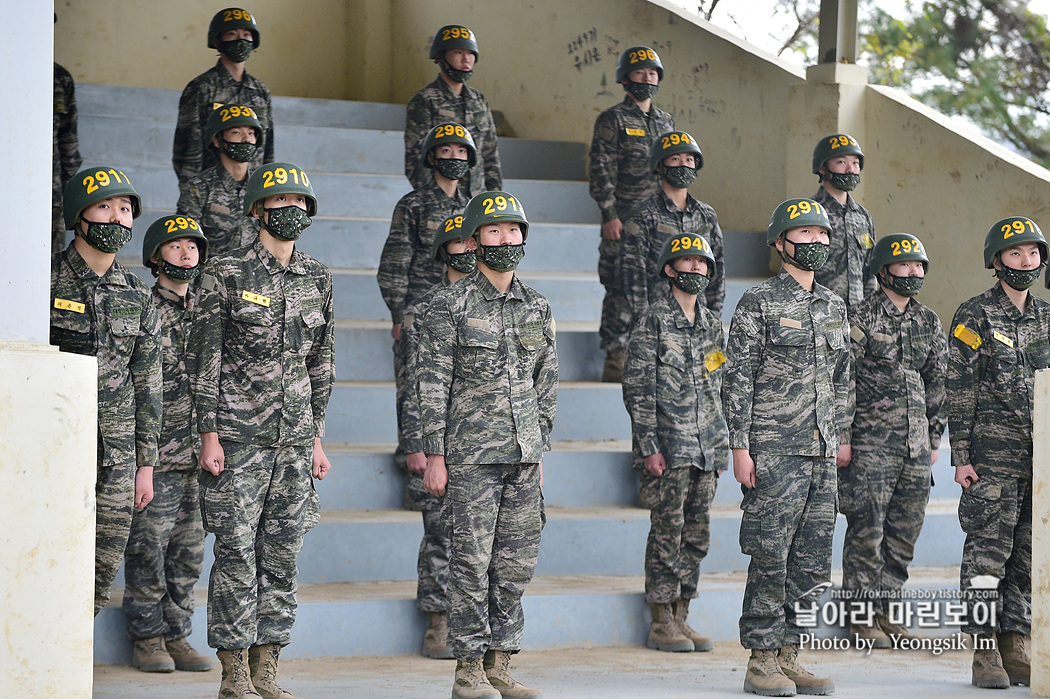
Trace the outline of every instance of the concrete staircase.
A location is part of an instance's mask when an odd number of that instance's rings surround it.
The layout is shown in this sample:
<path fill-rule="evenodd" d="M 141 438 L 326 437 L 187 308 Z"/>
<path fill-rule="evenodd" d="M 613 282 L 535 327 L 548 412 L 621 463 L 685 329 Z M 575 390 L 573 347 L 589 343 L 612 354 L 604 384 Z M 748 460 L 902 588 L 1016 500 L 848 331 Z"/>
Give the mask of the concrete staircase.
<path fill-rule="evenodd" d="M 300 560 L 300 609 L 288 657 L 407 654 L 418 652 L 426 619 L 414 605 L 417 548 L 423 531 L 419 514 L 400 510 L 404 480 L 392 461 L 396 430 L 389 318 L 374 277 L 394 205 L 411 188 L 402 174 L 403 106 L 275 97 L 276 159 L 294 161 L 309 172 L 319 199 L 319 215 L 301 242 L 302 249 L 331 267 L 335 277 L 337 382 L 329 408 L 326 450 L 334 465 L 330 476 L 318 485 L 323 508 L 322 522 L 308 535 Z M 500 139 L 506 189 L 521 198 L 533 225 L 520 276 L 548 297 L 558 321 L 561 381 L 553 451 L 545 460 L 547 518 L 535 580 L 526 594 L 525 648 L 644 644 L 648 623 L 643 597 L 642 563 L 648 527 L 648 513 L 636 506 L 636 476 L 629 467 L 630 427 L 619 385 L 598 383 L 603 358 L 596 333 L 603 291 L 597 280 L 598 216 L 585 182 L 585 144 Z M 145 210 L 121 259 L 149 279 L 139 262 L 143 235 L 150 222 L 174 210 L 179 190 L 169 161 L 179 92 L 81 84 L 78 88 L 81 149 L 86 166 L 105 162 L 121 166 L 142 194 Z M 712 549 L 703 566 L 702 596 L 692 607 L 693 625 L 718 640 L 735 640 L 747 560 L 737 546 L 740 492 L 730 473 L 723 475 L 712 515 Z M 924 587 L 956 585 L 962 540 L 955 512 L 957 497 L 945 451 L 915 562 Z M 768 272 L 763 233 L 726 231 L 726 257 L 729 280 L 723 321 L 728 323 L 740 294 Z M 96 619 L 95 662 L 126 663 L 131 658 L 120 603 L 120 575 L 112 603 Z M 205 573 L 200 582 L 192 643 L 206 648 L 206 586 L 211 561 L 210 540 Z M 844 522 L 841 518 L 836 543 L 837 568 Z"/>

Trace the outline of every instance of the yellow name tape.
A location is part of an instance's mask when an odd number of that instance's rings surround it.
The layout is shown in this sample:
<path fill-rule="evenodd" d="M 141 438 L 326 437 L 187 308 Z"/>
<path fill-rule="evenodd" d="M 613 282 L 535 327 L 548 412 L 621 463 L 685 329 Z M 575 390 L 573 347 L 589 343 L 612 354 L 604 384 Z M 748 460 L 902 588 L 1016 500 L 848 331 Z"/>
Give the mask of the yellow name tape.
<path fill-rule="evenodd" d="M 628 136 L 645 136 L 646 134 L 645 129 L 629 128 L 625 128 L 625 131 Z"/>
<path fill-rule="evenodd" d="M 242 299 L 251 303 L 266 307 L 270 307 L 270 298 L 253 292 L 246 291 L 242 291 Z"/>
<path fill-rule="evenodd" d="M 1011 348 L 1015 347 L 1014 346 L 1014 341 L 1009 337 L 997 331 L 993 332 L 993 338 L 1003 344 Z"/>
<path fill-rule="evenodd" d="M 981 346 L 982 342 L 981 338 L 973 331 L 962 324 L 958 324 L 952 334 L 964 344 L 976 350 Z"/>
<path fill-rule="evenodd" d="M 85 312 L 85 304 L 69 300 L 58 298 L 54 298 L 54 306 L 56 309 L 76 312 L 81 314 Z"/>

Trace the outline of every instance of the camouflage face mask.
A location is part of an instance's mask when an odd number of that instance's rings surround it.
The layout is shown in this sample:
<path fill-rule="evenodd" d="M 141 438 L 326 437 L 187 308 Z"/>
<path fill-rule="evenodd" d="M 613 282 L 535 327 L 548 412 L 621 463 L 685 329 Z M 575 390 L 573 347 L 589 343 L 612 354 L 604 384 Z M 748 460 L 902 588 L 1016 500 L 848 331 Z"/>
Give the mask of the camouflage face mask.
<path fill-rule="evenodd" d="M 165 276 L 175 281 L 190 281 L 198 277 L 201 271 L 200 264 L 188 268 L 174 265 L 162 259 L 160 269 Z"/>
<path fill-rule="evenodd" d="M 94 248 L 105 253 L 113 254 L 119 251 L 132 238 L 132 229 L 117 223 L 97 223 L 80 219 L 87 223 L 87 231 L 82 234 L 85 240 Z"/>
<path fill-rule="evenodd" d="M 435 158 L 435 167 L 440 174 L 451 180 L 457 180 L 464 176 L 469 170 L 469 164 L 467 160 L 448 158 Z"/>
<path fill-rule="evenodd" d="M 860 179 L 860 174 L 852 173 L 830 173 L 826 178 L 834 187 L 841 191 L 848 192 L 854 190 L 859 183 Z"/>
<path fill-rule="evenodd" d="M 295 205 L 276 208 L 264 208 L 267 221 L 261 226 L 279 239 L 290 241 L 297 240 L 305 229 L 311 225 L 312 221 L 306 211 Z"/>
<path fill-rule="evenodd" d="M 997 277 L 1004 280 L 1008 285 L 1018 291 L 1025 290 L 1035 284 L 1042 270 L 1042 266 L 1031 270 L 1020 270 L 1011 268 L 1003 265 L 1002 269 L 997 271 Z"/>
<path fill-rule="evenodd" d="M 704 291 L 709 285 L 709 278 L 706 274 L 702 274 L 697 272 L 685 272 L 676 270 L 678 275 L 671 280 L 673 285 L 688 294 L 694 295 L 698 295 Z"/>
<path fill-rule="evenodd" d="M 688 187 L 696 178 L 698 173 L 695 168 L 687 166 L 664 166 L 663 178 L 674 188 L 683 189 Z"/>
<path fill-rule="evenodd" d="M 220 42 L 220 51 L 232 61 L 238 63 L 246 61 L 254 48 L 254 44 L 251 40 L 243 39 L 238 39 L 231 41 L 224 41 Z"/>
<path fill-rule="evenodd" d="M 480 260 L 488 267 L 497 272 L 506 272 L 514 270 L 524 256 L 524 243 L 517 245 L 479 246 L 481 253 Z"/>
<path fill-rule="evenodd" d="M 641 83 L 628 80 L 625 84 L 625 88 L 637 101 L 642 102 L 652 98 L 657 92 L 659 88 L 659 84 Z"/>
<path fill-rule="evenodd" d="M 898 294 L 905 297 L 915 297 L 920 291 L 924 282 L 924 277 L 905 277 L 894 275 L 887 270 L 885 273 L 889 279 L 889 283 L 885 285 Z"/>
<path fill-rule="evenodd" d="M 788 255 L 785 248 L 784 257 L 800 269 L 808 271 L 814 271 L 825 265 L 830 253 L 830 244 L 817 242 L 807 243 L 795 243 L 785 238 L 785 242 L 791 242 L 794 247 L 794 256 Z"/>
<path fill-rule="evenodd" d="M 451 65 L 446 64 L 445 68 L 445 72 L 448 77 L 455 82 L 460 83 L 465 83 L 473 76 L 473 70 L 466 70 L 466 71 L 453 68 Z"/>
<path fill-rule="evenodd" d="M 245 142 L 231 142 L 223 139 L 224 151 L 228 157 L 237 162 L 250 162 L 255 156 L 258 149 L 256 144 Z"/>
<path fill-rule="evenodd" d="M 467 274 L 473 272 L 476 268 L 477 259 L 474 251 L 464 251 L 466 252 L 448 254 L 448 258 L 447 263 L 450 268 L 460 273 Z"/>

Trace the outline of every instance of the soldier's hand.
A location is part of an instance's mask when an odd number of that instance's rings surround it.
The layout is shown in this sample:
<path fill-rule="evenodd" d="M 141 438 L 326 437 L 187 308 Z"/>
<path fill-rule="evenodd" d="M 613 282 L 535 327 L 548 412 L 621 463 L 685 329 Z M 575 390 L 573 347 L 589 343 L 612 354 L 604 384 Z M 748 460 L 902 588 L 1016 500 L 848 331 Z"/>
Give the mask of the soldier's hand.
<path fill-rule="evenodd" d="M 968 488 L 979 479 L 979 478 L 972 466 L 968 464 L 967 465 L 957 466 L 956 468 L 955 481 L 961 485 L 964 489 Z"/>
<path fill-rule="evenodd" d="M 656 477 L 661 477 L 666 469 L 666 463 L 664 457 L 658 453 L 644 458 L 644 467 L 650 474 Z"/>
<path fill-rule="evenodd" d="M 433 454 L 427 456 L 426 468 L 423 479 L 423 484 L 426 491 L 434 496 L 441 497 L 445 495 L 448 480 L 448 476 L 444 456 L 439 454 Z"/>
<path fill-rule="evenodd" d="M 153 481 L 153 467 L 141 467 L 136 470 L 135 479 L 135 486 L 134 505 L 136 509 L 143 509 L 151 502 L 154 496 Z"/>
<path fill-rule="evenodd" d="M 611 241 L 620 241 L 623 225 L 619 218 L 615 218 L 602 224 L 601 229 L 601 233 L 604 238 Z"/>
<path fill-rule="evenodd" d="M 939 455 L 939 450 L 934 448 L 931 452 L 931 465 L 936 463 L 938 459 Z"/>
<path fill-rule="evenodd" d="M 409 471 L 416 474 L 422 474 L 425 472 L 427 461 L 426 455 L 422 452 L 407 453 L 406 460 Z"/>
<path fill-rule="evenodd" d="M 750 489 L 755 488 L 757 480 L 754 461 L 747 449 L 732 449 L 733 458 L 734 476 L 739 483 Z"/>
<path fill-rule="evenodd" d="M 316 479 L 323 480 L 327 474 L 331 469 L 331 464 L 322 447 L 320 437 L 315 437 L 312 462 L 312 476 Z"/>
<path fill-rule="evenodd" d="M 396 341 L 399 341 L 401 332 L 402 324 L 400 323 L 396 323 L 392 325 L 391 334 L 392 338 Z"/>
<path fill-rule="evenodd" d="M 198 460 L 200 467 L 213 475 L 218 476 L 224 469 L 224 451 L 219 440 L 216 432 L 200 433 L 202 445 Z"/>
<path fill-rule="evenodd" d="M 538 465 L 539 469 L 539 483 L 541 489 L 544 484 L 543 469 L 543 464 L 541 460 Z"/>
<path fill-rule="evenodd" d="M 841 444 L 838 449 L 836 456 L 836 465 L 839 469 L 847 467 L 851 463 L 852 455 L 851 444 Z"/>

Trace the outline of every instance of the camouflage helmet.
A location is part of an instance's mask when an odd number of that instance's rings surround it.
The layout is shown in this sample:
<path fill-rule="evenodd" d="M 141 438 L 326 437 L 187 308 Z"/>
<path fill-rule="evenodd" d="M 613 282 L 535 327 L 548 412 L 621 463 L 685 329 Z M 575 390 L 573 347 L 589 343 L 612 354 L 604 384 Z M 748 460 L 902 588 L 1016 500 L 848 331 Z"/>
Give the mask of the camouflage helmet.
<path fill-rule="evenodd" d="M 664 70 L 659 57 L 653 49 L 645 46 L 634 46 L 623 51 L 619 56 L 616 67 L 616 83 L 622 83 L 629 73 L 635 70 L 645 68 L 653 68 L 657 70 L 659 82 L 664 80 Z"/>
<path fill-rule="evenodd" d="M 433 148 L 448 143 L 455 143 L 465 145 L 469 151 L 467 160 L 470 167 L 474 167 L 476 163 L 476 147 L 469 131 L 458 123 L 449 122 L 439 124 L 428 131 L 421 149 L 421 155 L 424 166 L 434 168 L 428 160 L 428 155 Z"/>
<path fill-rule="evenodd" d="M 507 222 L 517 222 L 521 224 L 523 243 L 527 237 L 529 225 L 523 207 L 516 197 L 504 191 L 487 191 L 474 196 L 468 203 L 463 214 L 463 230 L 467 232 L 468 236 L 478 237 L 477 231 L 483 224 Z"/>
<path fill-rule="evenodd" d="M 256 145 L 260 150 L 263 146 L 264 134 L 260 123 L 254 110 L 250 107 L 242 105 L 222 105 L 211 112 L 205 126 L 205 138 L 208 145 L 212 144 L 214 137 L 227 129 L 239 126 L 250 126 L 254 128 L 256 137 Z"/>
<path fill-rule="evenodd" d="M 189 216 L 169 215 L 160 218 L 153 222 L 147 230 L 143 244 L 142 261 L 147 268 L 156 271 L 158 265 L 151 259 L 159 254 L 160 247 L 167 242 L 179 238 L 195 238 L 198 242 L 198 248 L 200 253 L 199 264 L 203 265 L 207 258 L 207 249 L 208 241 L 197 221 Z"/>
<path fill-rule="evenodd" d="M 1040 247 L 1041 261 L 1045 264 L 1048 260 L 1048 249 L 1047 242 L 1038 225 L 1030 219 L 1022 216 L 1012 216 L 1000 220 L 993 224 L 987 233 L 984 245 L 984 256 L 985 266 L 988 270 L 993 268 L 993 260 L 1004 249 L 1024 243 L 1035 243 Z"/>
<path fill-rule="evenodd" d="M 687 133 L 683 131 L 677 131 L 664 134 L 657 138 L 653 143 L 650 150 L 650 171 L 656 171 L 658 165 L 668 156 L 680 153 L 691 153 L 695 154 L 696 167 L 697 171 L 703 167 L 703 155 L 695 140 Z"/>
<path fill-rule="evenodd" d="M 141 200 L 139 194 L 122 171 L 104 166 L 84 169 L 79 172 L 66 184 L 63 195 L 64 221 L 66 229 L 73 229 L 84 209 L 96 203 L 112 197 L 123 195 L 130 197 L 134 219 L 141 214 Z"/>
<path fill-rule="evenodd" d="M 478 46 L 474 32 L 461 25 L 447 25 L 440 28 L 433 37 L 429 53 L 429 59 L 436 60 L 445 50 L 462 49 L 471 51 L 477 60 L 479 56 Z"/>
<path fill-rule="evenodd" d="M 906 233 L 896 233 L 878 239 L 872 251 L 870 266 L 871 271 L 877 275 L 885 266 L 899 262 L 914 261 L 922 261 L 924 269 L 929 270 L 929 259 L 923 244 L 913 235 Z"/>
<path fill-rule="evenodd" d="M 772 214 L 767 230 L 767 245 L 772 246 L 780 235 L 786 230 L 803 226 L 818 226 L 826 229 L 830 235 L 833 229 L 826 214 L 820 204 L 815 201 L 804 198 L 788 199 L 778 205 Z"/>
<path fill-rule="evenodd" d="M 863 171 L 864 163 L 864 155 L 858 142 L 850 134 L 839 133 L 826 136 L 819 141 L 814 150 L 812 164 L 812 174 L 820 174 L 821 167 L 831 158 L 846 155 L 856 155 L 859 159 L 859 167 Z"/>
<path fill-rule="evenodd" d="M 243 211 L 245 216 L 249 216 L 256 203 L 270 196 L 287 193 L 304 195 L 307 200 L 307 212 L 310 217 L 316 216 L 317 202 L 308 174 L 297 165 L 286 162 L 271 162 L 255 170 L 249 178 L 246 186 Z"/>
<path fill-rule="evenodd" d="M 206 45 L 210 48 L 218 48 L 216 44 L 217 38 L 227 31 L 233 29 L 249 29 L 253 38 L 253 47 L 258 48 L 260 44 L 260 34 L 255 19 L 247 10 L 232 7 L 221 10 L 214 15 L 209 26 Z"/>
<path fill-rule="evenodd" d="M 466 233 L 463 228 L 464 216 L 461 214 L 448 217 L 443 221 L 439 228 L 432 245 L 432 253 L 435 260 L 440 262 L 443 261 L 442 254 L 445 248 L 445 244 L 451 242 L 460 242 L 467 238 L 471 237 L 471 233 Z"/>
<path fill-rule="evenodd" d="M 680 234 L 667 239 L 662 246 L 658 262 L 659 276 L 666 278 L 665 265 L 680 257 L 691 256 L 703 257 L 707 262 L 707 276 L 713 280 L 717 275 L 715 258 L 707 240 L 700 235 L 692 234 Z"/>

